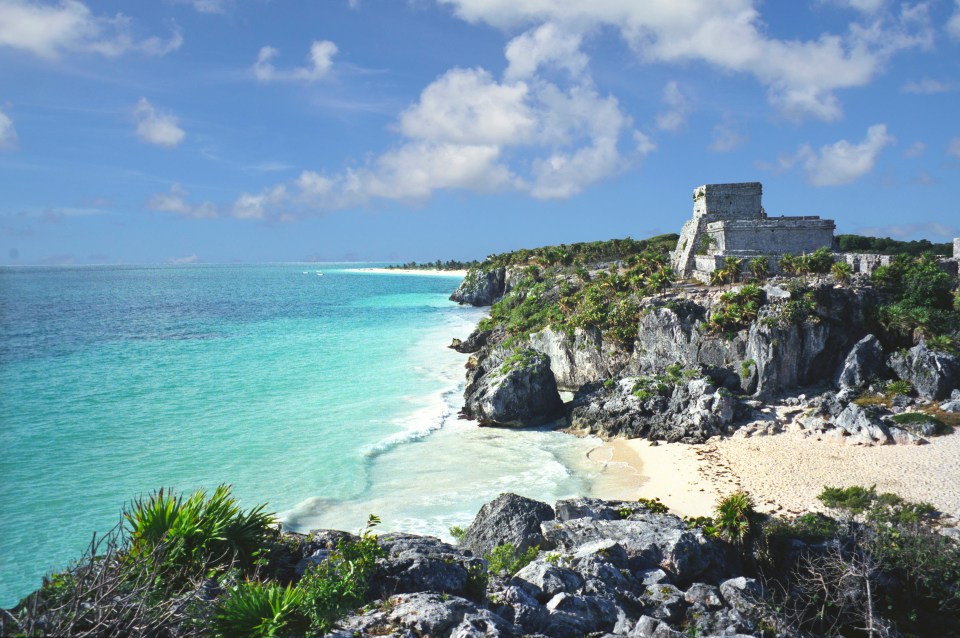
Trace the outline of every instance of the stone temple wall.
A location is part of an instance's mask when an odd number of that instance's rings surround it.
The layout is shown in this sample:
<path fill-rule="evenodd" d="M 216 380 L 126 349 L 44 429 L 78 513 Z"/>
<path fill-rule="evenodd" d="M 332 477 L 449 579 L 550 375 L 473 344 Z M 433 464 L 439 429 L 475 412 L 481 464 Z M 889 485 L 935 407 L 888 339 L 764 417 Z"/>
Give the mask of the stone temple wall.
<path fill-rule="evenodd" d="M 960 259 L 960 238 L 954 238 L 953 243 L 953 258 Z"/>
<path fill-rule="evenodd" d="M 694 190 L 694 218 L 708 215 L 712 218 L 739 219 L 759 219 L 762 214 L 762 185 L 758 181 L 748 183 L 720 184 L 710 184 L 701 186 Z"/>
<path fill-rule="evenodd" d="M 791 253 L 797 255 L 805 253 L 811 253 L 820 248 L 832 248 L 835 223 L 831 220 L 824 220 L 814 217 L 780 217 L 752 221 L 734 220 L 726 220 L 707 223 L 707 233 L 714 238 L 714 250 L 722 254 L 776 254 Z"/>

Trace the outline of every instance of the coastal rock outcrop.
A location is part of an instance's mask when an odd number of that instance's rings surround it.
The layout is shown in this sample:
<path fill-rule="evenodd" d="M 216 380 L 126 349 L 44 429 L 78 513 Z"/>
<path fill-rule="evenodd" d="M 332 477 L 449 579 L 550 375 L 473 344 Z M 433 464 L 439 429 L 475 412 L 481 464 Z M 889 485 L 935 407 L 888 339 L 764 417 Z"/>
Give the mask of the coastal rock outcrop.
<path fill-rule="evenodd" d="M 505 293 L 506 268 L 500 267 L 483 270 L 479 269 L 471 269 L 458 287 L 450 296 L 450 300 L 475 306 L 490 306 Z"/>
<path fill-rule="evenodd" d="M 910 382 L 921 396 L 941 401 L 947 399 L 953 391 L 960 387 L 960 361 L 957 357 L 947 353 L 929 349 L 923 341 L 906 351 L 894 353 L 890 358 L 889 365 L 899 378 Z"/>
<path fill-rule="evenodd" d="M 482 358 L 474 368 L 468 371 L 463 415 L 478 420 L 481 425 L 508 426 L 527 426 L 540 424 L 563 416 L 563 407 L 548 356 L 527 347 L 507 353 L 497 350 Z"/>
<path fill-rule="evenodd" d="M 641 437 L 656 440 L 702 443 L 712 436 L 721 433 L 735 417 L 737 401 L 727 389 L 717 389 L 708 378 L 686 378 L 679 376 L 675 381 L 646 377 L 633 377 L 588 384 L 577 393 L 569 406 L 569 421 L 572 428 L 604 436 Z"/>
<path fill-rule="evenodd" d="M 762 622 L 770 622 L 772 612 L 757 581 L 738 574 L 738 561 L 721 542 L 707 538 L 699 529 L 691 529 L 675 515 L 651 512 L 635 502 L 580 498 L 556 503 L 558 518 L 553 520 L 554 507 L 514 495 L 504 495 L 484 506 L 469 529 L 495 531 L 496 525 L 512 531 L 474 546 L 482 552 L 502 542 L 532 543 L 533 525 L 539 520 L 543 536 L 556 543 L 552 551 L 540 551 L 534 560 L 509 577 L 492 574 L 481 596 L 437 588 L 425 580 L 421 591 L 389 592 L 389 586 L 380 585 L 381 571 L 374 578 L 373 599 L 366 608 L 342 620 L 328 635 L 344 638 L 360 635 L 443 638 L 485 636 L 506 637 L 579 638 L 586 636 L 685 636 L 679 629 L 705 636 L 757 635 Z M 400 559 L 421 563 L 443 557 L 455 565 L 471 560 L 466 546 L 455 548 L 433 539 L 391 534 L 384 543 L 389 553 L 383 564 Z M 790 630 L 781 630 L 777 636 L 795 636 Z M 471 544 L 471 531 L 463 544 Z"/>
<path fill-rule="evenodd" d="M 541 523 L 555 519 L 554 510 L 547 504 L 511 493 L 505 493 L 482 507 L 468 528 L 460 546 L 479 556 L 489 555 L 496 547 L 509 543 L 518 551 L 522 552 L 532 547 L 548 548 L 548 544 L 541 531 Z"/>
<path fill-rule="evenodd" d="M 861 388 L 874 379 L 882 374 L 885 367 L 883 349 L 878 339 L 871 334 L 858 341 L 848 354 L 838 377 L 838 384 L 841 389 L 854 390 Z"/>

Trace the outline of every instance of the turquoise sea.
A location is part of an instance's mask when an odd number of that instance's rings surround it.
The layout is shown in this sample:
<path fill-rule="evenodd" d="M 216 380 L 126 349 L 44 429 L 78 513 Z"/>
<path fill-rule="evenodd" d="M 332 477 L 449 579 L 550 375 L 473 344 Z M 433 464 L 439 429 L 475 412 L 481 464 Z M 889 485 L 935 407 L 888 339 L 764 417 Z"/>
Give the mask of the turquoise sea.
<path fill-rule="evenodd" d="M 480 505 L 506 490 L 549 501 L 591 491 L 599 470 L 585 455 L 597 442 L 548 431 L 509 431 L 476 427 L 475 423 L 458 419 L 466 357 L 447 348 L 452 337 L 465 337 L 484 313 L 446 300 L 458 280 L 452 277 L 355 272 L 351 264 L 287 264 L 262 266 L 48 267 L 0 268 L 0 606 L 10 606 L 39 585 L 43 574 L 79 556 L 96 530 L 105 531 L 117 523 L 121 506 L 132 498 L 166 485 L 185 492 L 229 482 L 246 507 L 265 502 L 291 528 L 303 531 L 316 527 L 359 528 L 371 512 L 383 518 L 383 528 L 447 536 L 451 524 L 468 524 Z"/>

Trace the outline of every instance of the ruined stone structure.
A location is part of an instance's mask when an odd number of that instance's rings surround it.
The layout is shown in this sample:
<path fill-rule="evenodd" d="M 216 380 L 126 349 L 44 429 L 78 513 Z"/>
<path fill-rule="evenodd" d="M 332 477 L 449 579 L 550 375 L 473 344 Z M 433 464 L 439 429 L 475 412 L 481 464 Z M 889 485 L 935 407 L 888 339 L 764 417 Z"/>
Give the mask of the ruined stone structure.
<path fill-rule="evenodd" d="M 960 238 L 954 238 L 953 243 L 953 259 L 960 259 Z"/>
<path fill-rule="evenodd" d="M 684 224 L 677 247 L 672 256 L 673 269 L 682 277 L 694 277 L 707 281 L 712 271 L 721 266 L 725 257 L 735 256 L 745 260 L 758 256 L 767 256 L 770 262 L 771 272 L 776 272 L 779 256 L 788 253 L 798 255 L 833 246 L 834 222 L 817 216 L 769 217 L 761 206 L 762 186 L 759 182 L 703 185 L 693 191 L 693 217 Z"/>

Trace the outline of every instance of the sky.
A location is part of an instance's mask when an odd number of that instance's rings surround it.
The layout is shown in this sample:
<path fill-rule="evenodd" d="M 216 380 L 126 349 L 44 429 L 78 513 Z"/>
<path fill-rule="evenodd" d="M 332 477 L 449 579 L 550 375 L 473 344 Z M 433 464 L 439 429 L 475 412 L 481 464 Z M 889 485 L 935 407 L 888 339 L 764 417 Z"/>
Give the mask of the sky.
<path fill-rule="evenodd" d="M 819 215 L 836 220 L 838 232 L 945 241 L 960 233 L 960 0 L 808 0 L 254 0 L 54 1 L 0 0 L 0 264 L 122 264 L 475 259 L 514 248 L 676 232 L 692 212 L 691 190 L 703 183 L 761 181 L 768 215 Z"/>

